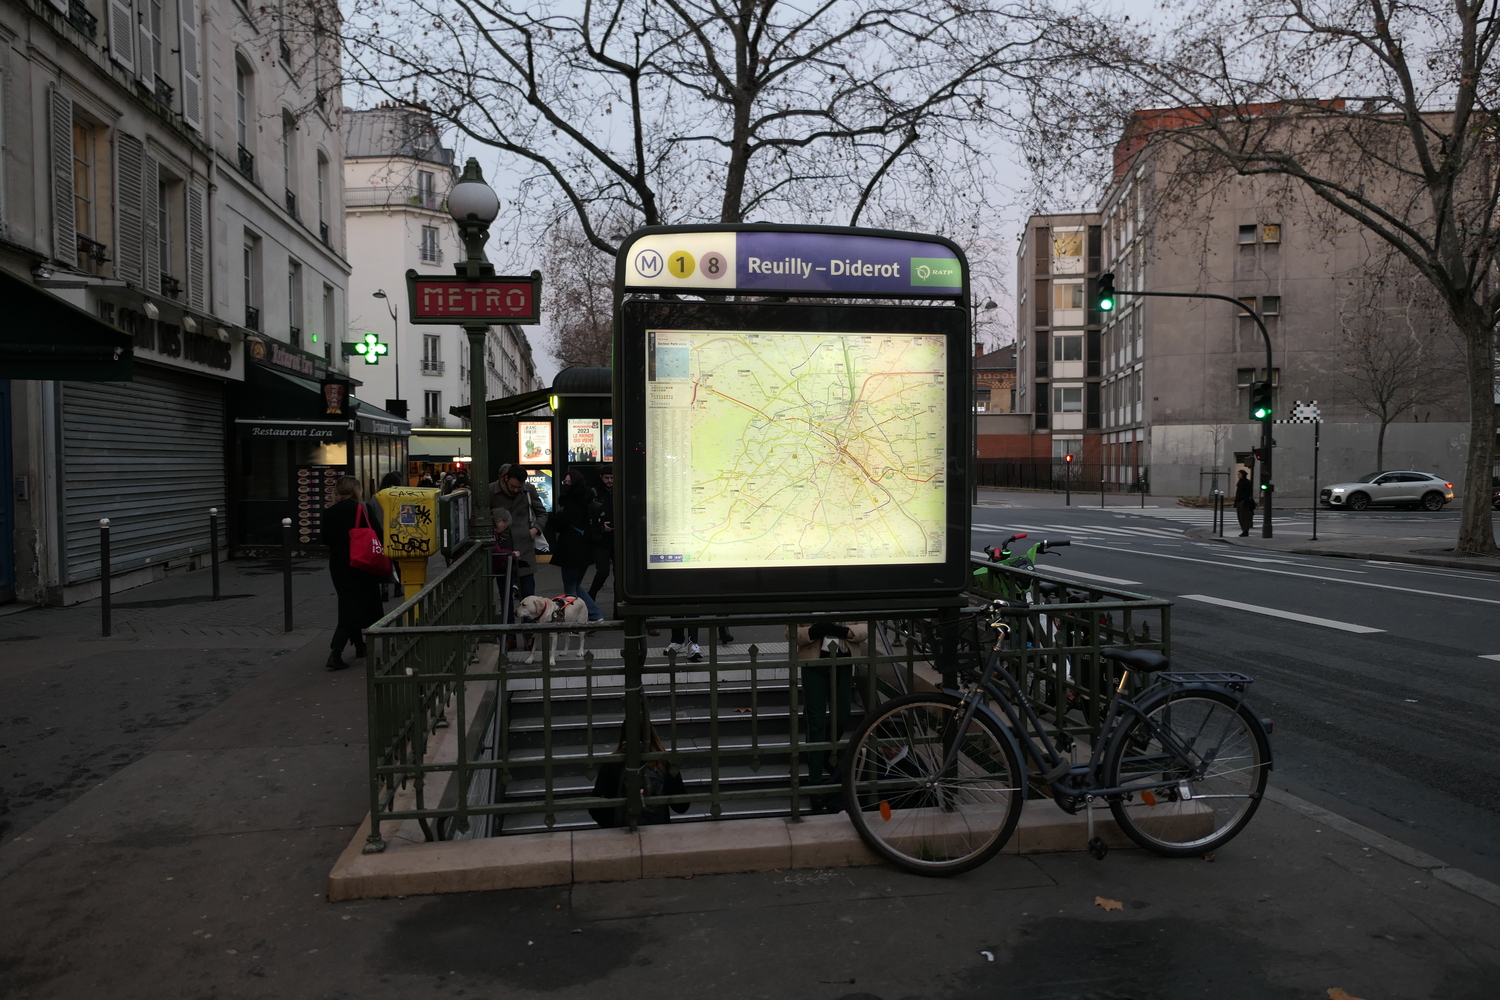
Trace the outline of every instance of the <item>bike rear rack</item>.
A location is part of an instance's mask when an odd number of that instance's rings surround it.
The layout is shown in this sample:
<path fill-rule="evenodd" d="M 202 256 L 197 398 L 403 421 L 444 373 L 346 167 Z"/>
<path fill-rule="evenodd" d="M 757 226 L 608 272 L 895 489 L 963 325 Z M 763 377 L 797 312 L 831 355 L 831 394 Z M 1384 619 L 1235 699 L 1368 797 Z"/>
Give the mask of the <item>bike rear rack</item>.
<path fill-rule="evenodd" d="M 1204 683 L 1224 686 L 1236 691 L 1241 691 L 1255 680 L 1252 676 L 1232 671 L 1171 671 L 1156 674 L 1155 677 L 1171 683 L 1182 684 Z"/>

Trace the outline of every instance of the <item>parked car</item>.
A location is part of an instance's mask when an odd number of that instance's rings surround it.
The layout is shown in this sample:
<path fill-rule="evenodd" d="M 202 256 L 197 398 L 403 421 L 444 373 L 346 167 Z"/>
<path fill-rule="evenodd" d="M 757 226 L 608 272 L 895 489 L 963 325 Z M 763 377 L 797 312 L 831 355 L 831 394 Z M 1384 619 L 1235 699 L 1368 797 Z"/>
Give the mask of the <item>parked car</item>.
<path fill-rule="evenodd" d="M 1454 499 L 1453 484 L 1437 476 L 1415 471 L 1393 471 L 1368 474 L 1352 482 L 1337 484 L 1321 490 L 1320 503 L 1325 506 L 1361 511 L 1373 505 L 1390 506 L 1418 506 L 1430 511 L 1437 511 Z"/>

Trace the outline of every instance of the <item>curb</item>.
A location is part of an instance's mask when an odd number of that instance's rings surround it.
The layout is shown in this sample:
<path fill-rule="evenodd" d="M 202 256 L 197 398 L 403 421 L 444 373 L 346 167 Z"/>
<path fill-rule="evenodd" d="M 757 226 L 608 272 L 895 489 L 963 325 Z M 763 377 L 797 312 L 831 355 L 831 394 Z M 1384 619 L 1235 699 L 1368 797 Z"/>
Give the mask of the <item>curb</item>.
<path fill-rule="evenodd" d="M 370 819 L 366 818 L 328 876 L 329 902 L 402 896 L 774 870 L 807 870 L 884 864 L 863 842 L 845 814 L 812 815 L 795 822 L 782 818 L 689 822 L 643 827 L 634 833 L 623 829 L 595 829 L 416 844 L 391 843 L 382 854 L 362 854 Z M 1026 810 L 1003 853 L 1022 854 L 1086 850 L 1086 816 L 1049 808 L 1050 800 L 1037 800 Z M 1105 809 L 1095 815 L 1095 832 L 1112 848 L 1135 848 Z"/>
<path fill-rule="evenodd" d="M 1434 857 L 1320 807 L 1288 792 L 1268 785 L 1264 794 L 1267 799 L 1323 824 L 1383 852 L 1394 859 L 1427 872 L 1434 878 L 1500 908 L 1500 886 L 1451 866 Z"/>
<path fill-rule="evenodd" d="M 1185 530 L 1184 534 L 1191 539 L 1211 541 L 1243 548 L 1264 551 L 1322 557 L 1345 558 L 1367 561 L 1410 564 L 1486 572 L 1500 572 L 1500 560 L 1486 557 L 1450 558 L 1402 553 L 1380 552 L 1369 552 L 1302 547 L 1292 548 L 1272 548 L 1249 544 L 1227 537 L 1219 538 L 1201 527 L 1195 526 Z"/>

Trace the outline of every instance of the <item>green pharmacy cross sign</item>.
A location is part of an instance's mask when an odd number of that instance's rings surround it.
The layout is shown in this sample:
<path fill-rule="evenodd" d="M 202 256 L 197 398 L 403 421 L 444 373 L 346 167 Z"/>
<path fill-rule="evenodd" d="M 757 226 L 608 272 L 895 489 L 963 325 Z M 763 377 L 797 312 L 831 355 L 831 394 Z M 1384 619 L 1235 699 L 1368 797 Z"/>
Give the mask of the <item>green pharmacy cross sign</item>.
<path fill-rule="evenodd" d="M 362 356 L 367 364 L 377 364 L 381 356 L 388 353 L 388 346 L 384 343 L 380 342 L 374 333 L 367 333 L 361 341 L 344 345 L 346 354 L 354 353 Z"/>

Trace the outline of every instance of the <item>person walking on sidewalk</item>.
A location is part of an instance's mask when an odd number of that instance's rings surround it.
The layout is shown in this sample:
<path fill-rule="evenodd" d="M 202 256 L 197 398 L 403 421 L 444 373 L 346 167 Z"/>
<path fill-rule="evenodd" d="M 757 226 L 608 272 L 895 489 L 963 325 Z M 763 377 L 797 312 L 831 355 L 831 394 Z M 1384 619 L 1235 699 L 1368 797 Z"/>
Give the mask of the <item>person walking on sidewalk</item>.
<path fill-rule="evenodd" d="M 614 538 L 613 522 L 614 518 L 613 468 L 607 464 L 599 473 L 599 486 L 596 492 L 597 501 L 602 503 L 604 520 L 599 538 L 592 543 L 595 572 L 588 591 L 590 597 L 597 601 L 598 594 L 610 574 L 613 554 Z"/>
<path fill-rule="evenodd" d="M 497 481 L 490 485 L 490 500 L 492 517 L 501 509 L 507 514 L 511 541 L 509 548 L 515 552 L 515 586 L 521 598 L 535 595 L 536 540 L 548 523 L 548 513 L 535 488 L 528 483 L 526 470 L 522 466 L 507 464 L 501 467 Z M 514 594 L 501 595 L 505 601 L 512 602 Z M 515 622 L 514 604 L 508 620 Z"/>
<path fill-rule="evenodd" d="M 1247 537 L 1253 524 L 1256 507 L 1252 483 L 1246 470 L 1240 469 L 1234 499 L 1234 506 L 1241 530 L 1240 537 Z"/>
<path fill-rule="evenodd" d="M 561 571 L 564 594 L 582 600 L 587 609 L 589 622 L 602 620 L 602 613 L 589 592 L 581 586 L 587 569 L 594 564 L 594 554 L 588 541 L 591 505 L 594 501 L 594 493 L 588 484 L 586 475 L 581 469 L 573 468 L 566 473 L 560 488 L 551 524 L 556 541 L 553 551 L 553 562 Z"/>
<path fill-rule="evenodd" d="M 666 654 L 686 654 L 686 659 L 691 662 L 701 662 L 702 656 L 699 640 L 699 631 L 697 627 L 684 628 L 679 627 L 672 629 L 670 643 L 663 649 Z M 718 626 L 719 642 L 722 647 L 733 644 L 734 638 L 725 626 Z"/>
<path fill-rule="evenodd" d="M 353 642 L 355 656 L 361 658 L 367 655 L 363 630 L 377 622 L 384 613 L 380 590 L 381 579 L 351 566 L 349 533 L 356 525 L 361 509 L 373 528 L 369 507 L 363 500 L 361 483 L 353 476 L 344 476 L 338 480 L 335 489 L 336 502 L 322 513 L 320 541 L 329 550 L 329 569 L 337 596 L 337 621 L 331 642 L 331 651 L 326 665 L 329 670 L 339 670 L 351 665 L 342 659 L 343 647 Z"/>

